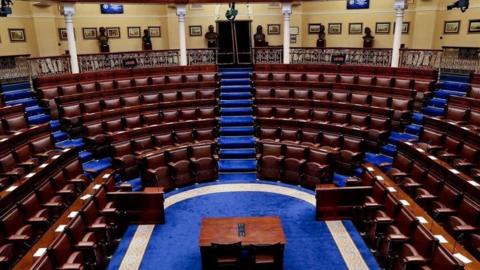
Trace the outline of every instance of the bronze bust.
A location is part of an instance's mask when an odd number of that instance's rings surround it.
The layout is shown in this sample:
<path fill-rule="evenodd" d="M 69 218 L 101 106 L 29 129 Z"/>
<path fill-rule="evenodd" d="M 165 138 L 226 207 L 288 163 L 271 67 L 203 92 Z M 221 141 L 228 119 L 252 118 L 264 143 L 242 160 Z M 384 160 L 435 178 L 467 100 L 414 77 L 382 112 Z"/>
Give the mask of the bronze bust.
<path fill-rule="evenodd" d="M 374 38 L 375 37 L 371 35 L 371 29 L 368 27 L 366 27 L 365 30 L 365 36 L 363 36 L 363 47 L 366 48 L 372 48 L 373 46 Z"/>
<path fill-rule="evenodd" d="M 205 35 L 205 39 L 207 39 L 207 47 L 210 48 L 216 48 L 217 46 L 218 35 L 215 31 L 214 33 L 214 27 L 213 25 L 209 25 L 208 27 L 208 31 Z"/>
<path fill-rule="evenodd" d="M 100 52 L 105 53 L 111 52 L 110 51 L 109 45 L 108 43 L 109 39 L 107 35 L 106 34 L 106 30 L 104 27 L 100 27 L 99 31 L 100 33 L 99 37 L 98 35 L 98 40 L 100 48 Z"/>
<path fill-rule="evenodd" d="M 325 36 L 326 36 L 325 32 L 325 28 L 323 24 L 320 24 L 320 28 L 319 35 L 317 41 L 316 47 L 318 48 L 322 48 L 326 47 L 326 43 Z"/>
<path fill-rule="evenodd" d="M 263 33 L 263 29 L 261 25 L 258 25 L 257 28 L 257 30 L 254 36 L 254 46 L 257 47 L 264 47 L 268 46 L 268 42 L 266 42 L 265 38 L 265 34 Z"/>
<path fill-rule="evenodd" d="M 142 38 L 143 46 L 143 50 L 152 50 L 152 44 L 149 30 L 148 29 L 144 29 L 144 34 Z"/>

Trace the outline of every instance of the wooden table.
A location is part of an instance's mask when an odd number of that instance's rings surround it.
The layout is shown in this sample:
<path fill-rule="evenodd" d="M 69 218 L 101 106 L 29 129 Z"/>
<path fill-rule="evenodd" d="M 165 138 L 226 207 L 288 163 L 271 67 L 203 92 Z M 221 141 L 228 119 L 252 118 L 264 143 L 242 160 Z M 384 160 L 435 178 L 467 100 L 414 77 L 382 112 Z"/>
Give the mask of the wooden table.
<path fill-rule="evenodd" d="M 266 244 L 274 244 L 279 243 L 285 246 L 286 242 L 286 238 L 282 227 L 280 218 L 277 216 L 271 216 L 269 217 L 244 217 L 222 218 L 206 218 L 202 220 L 200 232 L 199 244 L 202 255 L 202 263 L 204 269 L 208 269 L 209 262 L 208 257 L 208 252 L 212 243 L 228 244 L 231 243 L 241 242 L 243 248 L 253 244 L 259 245 Z M 239 236 L 238 229 L 238 224 L 245 224 L 245 236 Z"/>
<path fill-rule="evenodd" d="M 427 223 L 422 224 L 426 228 L 434 235 L 442 235 L 447 241 L 447 243 L 440 243 L 441 245 L 452 253 L 459 253 L 473 262 L 465 264 L 464 270 L 476 270 L 480 269 L 480 262 L 459 244 L 455 244 L 455 239 L 424 210 L 406 193 L 394 182 L 376 166 L 368 163 L 362 165 L 367 168 L 367 172 L 373 176 L 380 177 L 387 188 L 392 188 L 396 191 L 389 193 L 400 200 L 407 201 L 409 205 L 404 206 L 417 217 L 423 217 Z"/>

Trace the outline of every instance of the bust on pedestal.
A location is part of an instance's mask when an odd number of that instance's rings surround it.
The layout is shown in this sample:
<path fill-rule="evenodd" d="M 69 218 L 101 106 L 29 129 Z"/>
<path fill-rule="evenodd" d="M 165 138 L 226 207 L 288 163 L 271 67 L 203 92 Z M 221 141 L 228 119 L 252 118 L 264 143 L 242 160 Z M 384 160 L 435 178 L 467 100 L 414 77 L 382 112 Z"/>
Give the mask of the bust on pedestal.
<path fill-rule="evenodd" d="M 375 37 L 371 35 L 371 29 L 368 27 L 366 27 L 365 30 L 365 36 L 363 36 L 363 41 L 364 39 L 363 46 L 365 48 L 372 48 L 373 46 L 374 38 Z"/>
<path fill-rule="evenodd" d="M 143 46 L 143 50 L 152 50 L 152 44 L 149 30 L 148 29 L 144 29 L 144 34 L 142 38 Z"/>
<path fill-rule="evenodd" d="M 106 30 L 104 27 L 100 27 L 99 32 L 100 30 L 100 36 L 99 34 L 98 40 L 100 48 L 100 52 L 105 53 L 111 52 L 110 51 L 110 50 L 108 42 L 109 39 L 107 35 L 106 34 Z"/>
<path fill-rule="evenodd" d="M 208 31 L 205 35 L 205 39 L 207 39 L 207 47 L 210 48 L 215 48 L 217 47 L 218 35 L 214 30 L 214 26 L 213 25 L 209 25 L 208 27 Z"/>
<path fill-rule="evenodd" d="M 265 34 L 263 33 L 263 29 L 261 25 L 258 25 L 257 28 L 257 30 L 254 36 L 254 46 L 257 47 L 266 47 L 268 46 L 268 42 L 266 42 L 265 38 Z"/>
<path fill-rule="evenodd" d="M 325 31 L 325 26 L 324 28 L 323 24 L 320 24 L 319 36 L 318 37 L 316 45 L 317 48 L 322 48 L 326 47 L 326 43 L 325 36 L 326 36 Z"/>

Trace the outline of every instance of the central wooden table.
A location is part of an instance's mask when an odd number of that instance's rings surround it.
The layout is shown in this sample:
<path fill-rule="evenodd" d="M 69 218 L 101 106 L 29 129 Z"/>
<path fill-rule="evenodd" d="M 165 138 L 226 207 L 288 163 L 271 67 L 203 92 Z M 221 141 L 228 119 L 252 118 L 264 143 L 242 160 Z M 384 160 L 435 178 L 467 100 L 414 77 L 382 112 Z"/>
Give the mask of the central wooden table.
<path fill-rule="evenodd" d="M 258 245 L 274 244 L 279 243 L 285 246 L 286 242 L 286 238 L 282 227 L 280 218 L 276 216 L 271 216 L 269 217 L 244 217 L 222 218 L 206 218 L 202 220 L 200 232 L 199 244 L 202 255 L 202 264 L 204 269 L 208 269 L 208 256 L 207 254 L 212 243 L 227 244 L 241 242 L 243 248 L 253 244 Z M 244 236 L 239 236 L 239 224 L 244 224 L 245 232 Z"/>

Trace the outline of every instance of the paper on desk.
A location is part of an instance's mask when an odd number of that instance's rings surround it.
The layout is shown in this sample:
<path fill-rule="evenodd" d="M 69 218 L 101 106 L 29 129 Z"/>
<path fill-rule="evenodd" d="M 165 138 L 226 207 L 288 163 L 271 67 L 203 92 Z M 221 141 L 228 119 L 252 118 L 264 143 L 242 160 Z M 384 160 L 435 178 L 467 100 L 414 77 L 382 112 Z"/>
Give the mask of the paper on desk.
<path fill-rule="evenodd" d="M 441 235 L 434 235 L 434 236 L 438 241 L 439 239 L 439 243 L 444 244 L 444 243 L 448 243 L 448 241 Z"/>
<path fill-rule="evenodd" d="M 472 261 L 463 255 L 459 253 L 454 253 L 453 256 L 455 257 L 462 262 L 462 263 L 467 264 L 471 263 Z"/>

